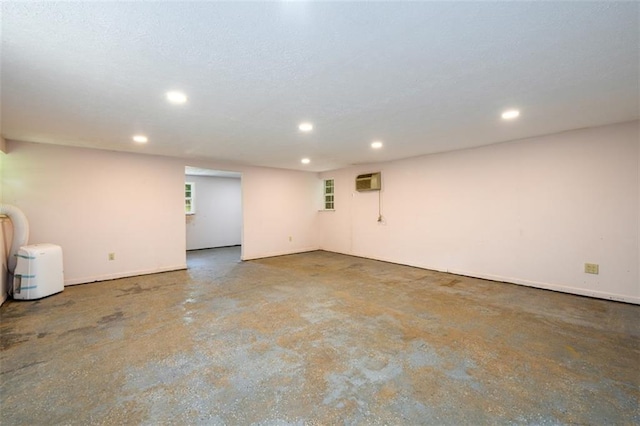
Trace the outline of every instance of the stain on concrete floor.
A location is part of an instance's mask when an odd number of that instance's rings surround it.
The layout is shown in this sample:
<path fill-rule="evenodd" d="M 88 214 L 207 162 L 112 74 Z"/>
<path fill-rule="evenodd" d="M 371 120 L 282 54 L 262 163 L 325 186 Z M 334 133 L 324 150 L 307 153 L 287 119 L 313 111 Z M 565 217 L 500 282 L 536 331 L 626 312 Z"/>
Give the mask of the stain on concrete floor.
<path fill-rule="evenodd" d="M 8 301 L 0 309 L 1 424 L 252 424 L 259 425 L 348 424 L 582 424 L 640 424 L 640 307 L 447 274 L 320 251 L 239 263 L 239 247 L 191 252 L 188 257 L 189 270 L 69 287 L 63 293 L 38 301 Z"/>

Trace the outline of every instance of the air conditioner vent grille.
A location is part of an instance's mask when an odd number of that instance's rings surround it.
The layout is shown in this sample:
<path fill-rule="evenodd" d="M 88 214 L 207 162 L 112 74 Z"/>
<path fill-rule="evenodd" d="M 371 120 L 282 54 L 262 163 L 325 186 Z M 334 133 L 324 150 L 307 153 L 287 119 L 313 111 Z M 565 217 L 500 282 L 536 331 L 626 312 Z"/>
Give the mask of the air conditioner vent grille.
<path fill-rule="evenodd" d="M 378 173 L 373 173 L 358 175 L 356 179 L 356 191 L 362 192 L 363 191 L 373 191 L 381 189 L 381 172 L 376 172 Z"/>

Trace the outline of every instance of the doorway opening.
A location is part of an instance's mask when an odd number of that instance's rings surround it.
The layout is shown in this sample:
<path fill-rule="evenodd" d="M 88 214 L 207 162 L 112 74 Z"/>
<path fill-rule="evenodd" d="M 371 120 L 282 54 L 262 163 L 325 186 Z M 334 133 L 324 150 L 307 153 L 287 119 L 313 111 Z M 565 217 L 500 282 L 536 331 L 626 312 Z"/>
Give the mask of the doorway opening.
<path fill-rule="evenodd" d="M 200 258 L 204 255 L 203 251 L 210 251 L 210 255 L 222 254 L 226 257 L 232 256 L 239 261 L 242 257 L 243 219 L 242 214 L 242 174 L 238 172 L 208 169 L 185 166 L 185 217 L 187 258 Z"/>

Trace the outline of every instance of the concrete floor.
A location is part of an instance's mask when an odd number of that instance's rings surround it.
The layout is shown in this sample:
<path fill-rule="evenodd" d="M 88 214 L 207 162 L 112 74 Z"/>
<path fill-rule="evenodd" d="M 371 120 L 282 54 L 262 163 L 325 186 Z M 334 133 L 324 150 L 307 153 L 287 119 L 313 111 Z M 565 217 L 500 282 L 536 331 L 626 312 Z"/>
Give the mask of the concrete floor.
<path fill-rule="evenodd" d="M 453 275 L 324 252 L 316 252 L 239 263 L 239 248 L 197 251 L 188 255 L 189 270 L 69 287 L 62 293 L 39 301 L 7 302 L 1 307 L 1 424 L 6 425 L 75 424 L 438 424 L 560 424 L 603 425 L 640 423 L 640 307 Z"/>

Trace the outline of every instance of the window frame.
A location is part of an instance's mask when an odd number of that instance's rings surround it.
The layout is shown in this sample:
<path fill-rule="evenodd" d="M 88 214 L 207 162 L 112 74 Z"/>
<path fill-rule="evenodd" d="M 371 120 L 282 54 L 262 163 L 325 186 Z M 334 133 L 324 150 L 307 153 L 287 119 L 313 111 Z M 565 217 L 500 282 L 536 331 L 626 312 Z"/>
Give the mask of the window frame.
<path fill-rule="evenodd" d="M 327 179 L 323 179 L 323 187 L 322 192 L 323 194 L 322 199 L 323 211 L 335 211 L 335 178 L 329 178 Z M 329 187 L 331 190 L 330 192 L 326 192 Z M 332 182 L 330 186 L 328 186 L 328 182 Z M 332 197 L 329 202 L 328 197 Z"/>
<path fill-rule="evenodd" d="M 184 206 L 186 215 L 191 215 L 195 214 L 196 210 L 195 205 L 195 182 L 185 182 L 185 191 Z M 189 186 L 189 190 L 190 196 L 187 196 L 187 186 Z"/>

